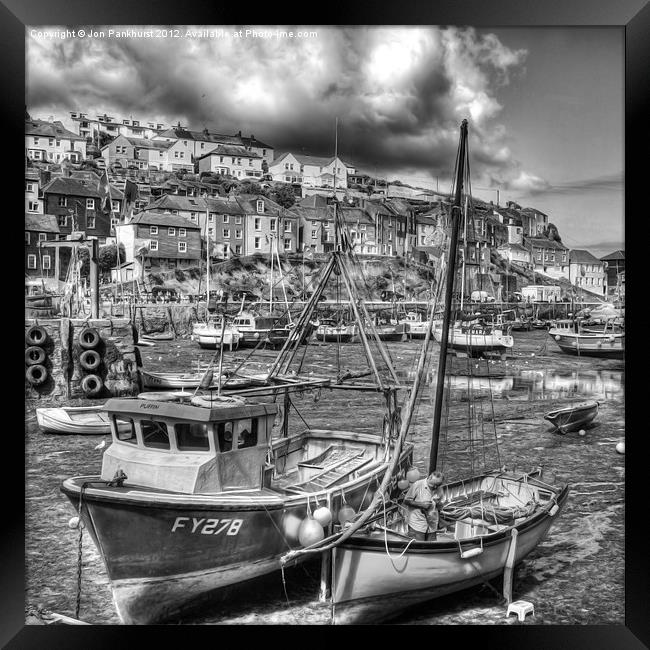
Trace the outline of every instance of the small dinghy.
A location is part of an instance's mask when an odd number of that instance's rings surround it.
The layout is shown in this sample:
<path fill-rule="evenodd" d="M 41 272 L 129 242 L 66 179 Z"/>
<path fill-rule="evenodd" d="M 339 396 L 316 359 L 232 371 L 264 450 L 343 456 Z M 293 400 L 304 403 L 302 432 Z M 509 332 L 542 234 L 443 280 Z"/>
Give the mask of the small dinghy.
<path fill-rule="evenodd" d="M 559 433 L 566 433 L 578 430 L 592 422 L 598 413 L 599 402 L 593 400 L 583 402 L 563 408 L 552 411 L 546 414 L 544 418 L 553 424 Z"/>
<path fill-rule="evenodd" d="M 59 407 L 37 408 L 36 413 L 38 425 L 44 433 L 82 434 L 87 435 L 104 435 L 111 434 L 110 421 L 103 405 L 72 407 Z"/>

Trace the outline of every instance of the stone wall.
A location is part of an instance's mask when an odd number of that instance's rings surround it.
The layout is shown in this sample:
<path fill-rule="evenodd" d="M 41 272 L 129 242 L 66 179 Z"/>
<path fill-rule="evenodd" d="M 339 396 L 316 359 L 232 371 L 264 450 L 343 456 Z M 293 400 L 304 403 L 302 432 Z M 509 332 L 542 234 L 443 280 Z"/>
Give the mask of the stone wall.
<path fill-rule="evenodd" d="M 82 319 L 55 318 L 51 319 L 25 319 L 25 337 L 25 390 L 27 399 L 68 399 L 88 397 L 95 399 L 105 399 L 112 396 L 134 395 L 141 391 L 141 380 L 139 370 L 141 363 L 140 353 L 135 344 L 135 332 L 130 320 L 122 318 Z M 45 368 L 46 379 L 37 385 L 27 378 L 35 372 L 29 370 L 35 357 L 40 357 L 38 350 L 31 349 L 31 361 L 27 349 L 35 346 L 27 340 L 32 327 L 38 325 L 46 331 L 45 340 L 34 347 L 42 348 L 46 358 L 39 364 Z M 81 358 L 86 349 L 79 343 L 79 333 L 89 326 L 99 334 L 99 341 L 93 349 L 101 362 L 92 370 L 82 367 Z M 88 394 L 88 383 L 84 391 L 84 379 L 90 375 L 94 375 L 101 380 L 88 382 L 98 386 L 97 393 Z"/>

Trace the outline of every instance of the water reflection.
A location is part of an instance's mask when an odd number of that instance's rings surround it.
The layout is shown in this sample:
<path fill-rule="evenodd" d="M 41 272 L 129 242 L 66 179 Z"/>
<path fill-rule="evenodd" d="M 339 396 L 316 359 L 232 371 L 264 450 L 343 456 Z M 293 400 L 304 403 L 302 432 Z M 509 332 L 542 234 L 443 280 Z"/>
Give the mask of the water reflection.
<path fill-rule="evenodd" d="M 579 370 L 559 372 L 551 370 L 522 370 L 509 375 L 493 377 L 474 377 L 455 375 L 449 375 L 445 383 L 452 399 L 462 401 L 492 397 L 513 400 L 528 401 L 551 400 L 577 396 L 606 399 L 622 398 L 624 394 L 624 371 L 598 370 Z"/>

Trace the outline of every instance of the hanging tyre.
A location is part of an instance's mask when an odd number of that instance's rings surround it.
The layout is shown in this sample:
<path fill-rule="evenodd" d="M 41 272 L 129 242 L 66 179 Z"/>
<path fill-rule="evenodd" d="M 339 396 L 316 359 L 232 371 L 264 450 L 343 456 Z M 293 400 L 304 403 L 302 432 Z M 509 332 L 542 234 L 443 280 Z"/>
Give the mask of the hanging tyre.
<path fill-rule="evenodd" d="M 85 349 L 88 350 L 96 348 L 101 340 L 99 333 L 95 328 L 85 327 L 79 332 L 78 339 L 80 346 Z"/>
<path fill-rule="evenodd" d="M 47 337 L 47 331 L 41 326 L 34 325 L 29 327 L 25 335 L 25 341 L 28 346 L 40 346 L 46 341 Z"/>
<path fill-rule="evenodd" d="M 29 346 L 25 351 L 25 362 L 27 366 L 41 365 L 45 362 L 46 358 L 46 354 L 43 348 L 36 346 Z"/>
<path fill-rule="evenodd" d="M 26 378 L 29 383 L 33 386 L 38 386 L 42 384 L 47 380 L 48 374 L 47 370 L 44 365 L 39 364 L 28 366 L 26 373 Z"/>
<path fill-rule="evenodd" d="M 79 358 L 79 362 L 82 368 L 89 371 L 96 370 L 94 369 L 98 368 L 101 362 L 101 357 L 99 353 L 95 350 L 86 350 L 82 352 Z"/>
<path fill-rule="evenodd" d="M 85 395 L 89 397 L 97 395 L 101 391 L 103 387 L 103 383 L 100 377 L 96 375 L 92 374 L 84 377 L 81 383 L 81 388 Z"/>

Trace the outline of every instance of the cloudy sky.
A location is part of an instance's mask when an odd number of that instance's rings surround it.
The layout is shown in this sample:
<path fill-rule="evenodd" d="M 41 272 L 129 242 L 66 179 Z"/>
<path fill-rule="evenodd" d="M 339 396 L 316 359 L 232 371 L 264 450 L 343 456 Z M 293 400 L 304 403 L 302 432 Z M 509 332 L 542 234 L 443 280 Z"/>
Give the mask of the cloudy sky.
<path fill-rule="evenodd" d="M 333 155 L 337 117 L 339 155 L 363 172 L 448 192 L 462 119 L 469 119 L 472 184 L 475 196 L 504 204 L 508 199 L 543 210 L 558 228 L 566 245 L 602 255 L 624 247 L 623 181 L 624 87 L 624 32 L 618 28 L 512 28 L 498 29 L 398 27 L 286 27 L 282 30 L 317 32 L 301 39 L 246 34 L 246 30 L 275 31 L 276 27 L 178 27 L 178 38 L 117 37 L 108 31 L 156 29 L 143 27 L 94 26 L 106 37 L 47 38 L 27 33 L 27 109 L 33 117 L 59 119 L 71 127 L 68 111 L 74 110 L 184 125 L 198 130 L 207 127 L 218 132 L 252 134 L 277 150 L 316 155 Z M 187 34 L 208 29 L 216 33 L 209 36 Z M 52 32 L 63 28 L 54 26 L 37 29 Z"/>

